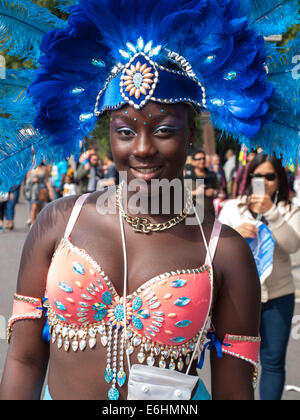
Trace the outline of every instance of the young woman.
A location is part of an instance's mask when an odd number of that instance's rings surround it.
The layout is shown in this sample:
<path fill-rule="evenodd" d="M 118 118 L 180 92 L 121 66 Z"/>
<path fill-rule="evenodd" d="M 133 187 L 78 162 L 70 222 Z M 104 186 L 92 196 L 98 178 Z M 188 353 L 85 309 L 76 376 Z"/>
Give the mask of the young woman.
<path fill-rule="evenodd" d="M 85 271 L 95 270 L 95 266 L 78 255 L 80 249 L 100 265 L 118 298 L 123 295 L 124 262 L 119 214 L 99 216 L 96 206 L 99 192 L 87 197 L 74 226 L 62 243 L 62 238 L 76 202 L 76 198 L 66 198 L 50 205 L 44 210 L 31 230 L 25 245 L 21 264 L 17 291 L 18 295 L 43 298 L 46 289 L 50 301 L 55 294 L 53 309 L 61 317 L 66 314 L 72 316 L 71 321 L 76 320 L 76 304 L 81 309 L 80 300 L 89 305 L 90 301 L 82 298 L 74 305 L 76 288 L 93 298 L 86 290 L 93 279 L 96 286 L 98 280 L 88 272 L 88 279 L 78 274 L 73 277 L 67 266 L 78 261 Z M 67 352 L 57 346 L 57 342 L 49 344 L 41 340 L 45 320 L 44 317 L 35 321 L 20 321 L 15 324 L 1 388 L 1 399 L 39 399 L 48 362 L 50 356 L 49 387 L 53 399 L 105 399 L 111 386 L 106 383 L 103 375 L 107 365 L 106 349 L 100 345 L 100 336 L 96 348 Z M 189 107 L 185 105 L 171 105 L 162 107 L 156 104 L 148 104 L 143 110 L 137 111 L 130 107 L 111 113 L 111 145 L 118 171 L 127 172 L 128 182 L 138 179 L 163 178 L 184 180 L 182 175 L 189 143 L 193 133 Z M 257 337 L 259 325 L 260 291 L 256 268 L 250 251 L 245 241 L 231 229 L 224 227 L 221 233 L 214 261 L 212 316 L 215 333 L 222 340 L 227 333 L 238 335 Z M 179 223 L 164 232 L 152 232 L 151 236 L 135 232 L 130 224 L 125 224 L 126 245 L 128 261 L 128 294 L 132 294 L 159 274 L 202 267 L 206 259 L 207 250 L 199 226 L 187 226 L 183 223 Z M 245 361 L 226 355 L 219 360 L 214 352 L 212 358 L 212 373 L 213 399 L 253 399 L 253 366 Z M 192 293 L 203 297 L 182 308 L 173 304 L 162 312 L 175 313 L 173 323 L 191 319 L 195 325 L 196 331 L 203 327 L 203 312 L 207 312 L 209 297 L 200 285 L 193 284 L 199 290 Z M 164 223 L 175 216 L 172 212 L 168 215 L 160 214 L 156 216 L 141 214 L 137 216 L 149 218 L 152 223 Z M 207 218 L 203 225 L 205 236 L 208 243 L 212 233 L 213 221 Z M 192 299 L 191 291 L 178 288 L 184 297 Z M 119 390 L 121 399 L 126 399 L 127 389 L 126 385 Z M 191 332 L 176 328 L 182 335 L 192 339 Z M 132 363 L 137 363 L 138 347 L 131 356 Z M 233 271 L 231 262 L 233 257 L 238 263 Z M 71 251 L 72 258 L 67 262 L 65 254 Z M 101 295 L 96 291 L 95 306 Z M 195 376 L 196 361 L 191 372 Z M 165 295 L 171 290 L 166 284 Z M 157 367 L 161 357 L 155 357 Z M 167 367 L 172 360 L 166 357 Z M 149 168 L 160 168 L 149 173 Z M 113 191 L 111 200 L 117 200 Z M 58 311 L 64 307 L 70 312 Z M 182 277 L 175 274 L 175 280 Z M 124 366 L 127 376 L 130 372 Z M 186 281 L 193 283 L 189 276 Z M 161 324 L 167 324 L 166 318 Z M 173 361 L 178 364 L 178 357 Z M 103 272 L 101 279 L 105 279 Z"/>
<path fill-rule="evenodd" d="M 146 205 L 163 196 L 149 185 L 151 180 L 169 181 L 182 187 L 184 166 L 188 149 L 195 133 L 194 112 L 210 111 L 215 126 L 251 145 L 259 140 L 262 146 L 276 142 L 279 152 L 284 144 L 277 136 L 275 116 L 268 114 L 280 109 L 280 125 L 290 130 L 289 144 L 299 139 L 293 132 L 295 108 L 293 85 L 281 92 L 281 84 L 266 81 L 278 76 L 278 56 L 275 50 L 266 53 L 260 22 L 270 31 L 275 20 L 283 33 L 285 29 L 267 3 L 258 9 L 253 5 L 245 7 L 239 1 L 133 0 L 80 0 L 71 12 L 67 25 L 47 15 L 48 19 L 57 29 L 46 34 L 41 45 L 40 67 L 36 76 L 30 72 L 30 85 L 25 99 L 30 103 L 35 130 L 27 143 L 18 135 L 11 153 L 29 143 L 28 148 L 17 156 L 32 156 L 33 150 L 52 158 L 66 157 L 70 153 L 78 153 L 82 140 L 92 132 L 99 117 L 110 112 L 110 141 L 115 163 L 123 181 L 118 189 L 58 200 L 43 211 L 32 228 L 24 248 L 12 318 L 9 323 L 10 347 L 1 387 L 1 398 L 39 399 L 49 360 L 49 380 L 48 399 L 208 399 L 207 393 L 196 375 L 196 365 L 207 336 L 212 354 L 212 398 L 217 399 L 253 399 L 252 379 L 257 365 L 259 342 L 260 289 L 256 267 L 248 245 L 236 232 L 205 215 L 202 228 L 201 208 L 194 208 L 190 192 L 184 205 L 183 190 L 167 211 L 160 204 L 154 212 Z M 103 197 L 118 210 L 113 214 L 101 212 Z M 283 71 L 280 81 L 293 83 L 290 72 Z M 137 204 L 133 184 L 140 186 L 141 206 Z M 44 330 L 44 338 L 51 343 L 41 341 L 46 311 L 50 328 Z M 187 217 L 190 211 L 197 223 L 192 225 Z M 286 4 L 279 11 L 288 16 Z M 34 54 L 38 50 L 36 42 L 30 51 Z M 267 123 L 268 137 L 262 132 Z M 35 10 L 27 16 L 40 16 Z M 14 79 L 14 97 L 18 86 Z M 170 198 L 176 196 L 172 188 Z"/>
<path fill-rule="evenodd" d="M 300 209 L 289 202 L 289 188 L 286 173 L 279 160 L 260 154 L 250 163 L 245 193 L 240 199 L 230 201 L 225 205 L 221 213 L 219 220 L 235 229 L 245 238 L 256 238 L 258 228 L 254 225 L 258 215 L 262 215 L 262 220 L 270 229 L 276 244 L 274 253 L 273 268 L 271 275 L 267 278 L 262 287 L 262 308 L 261 331 L 262 344 L 261 351 L 262 375 L 260 385 L 261 400 L 280 400 L 283 392 L 285 381 L 285 361 L 295 303 L 295 289 L 293 279 L 290 255 L 297 252 L 300 247 Z M 265 195 L 254 195 L 252 191 L 251 182 L 254 176 L 265 179 Z"/>

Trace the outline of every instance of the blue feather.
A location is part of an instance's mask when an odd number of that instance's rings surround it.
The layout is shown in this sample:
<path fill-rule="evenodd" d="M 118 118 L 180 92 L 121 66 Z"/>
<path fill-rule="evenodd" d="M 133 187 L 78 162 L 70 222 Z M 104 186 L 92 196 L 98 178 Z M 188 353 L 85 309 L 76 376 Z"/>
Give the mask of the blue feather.
<path fill-rule="evenodd" d="M 281 34 L 286 32 L 288 28 L 300 22 L 299 17 L 299 4 L 298 0 L 246 0 L 249 5 L 249 14 L 248 16 L 250 25 L 260 34 L 267 36 L 275 34 Z"/>
<path fill-rule="evenodd" d="M 78 0 L 56 0 L 56 3 L 54 7 L 66 13 L 70 13 L 72 6 L 74 6 L 78 4 Z"/>
<path fill-rule="evenodd" d="M 50 30 L 54 28 L 59 28 L 65 26 L 65 22 L 52 14 L 48 9 L 37 6 L 32 1 L 26 0 L 14 0 L 13 2 L 8 0 L 0 0 L 0 24 L 1 28 L 0 39 L 1 46 L 0 50 L 5 50 L 9 55 L 16 56 L 21 59 L 32 60 L 35 64 L 40 54 L 40 50 L 39 46 L 45 34 Z"/>

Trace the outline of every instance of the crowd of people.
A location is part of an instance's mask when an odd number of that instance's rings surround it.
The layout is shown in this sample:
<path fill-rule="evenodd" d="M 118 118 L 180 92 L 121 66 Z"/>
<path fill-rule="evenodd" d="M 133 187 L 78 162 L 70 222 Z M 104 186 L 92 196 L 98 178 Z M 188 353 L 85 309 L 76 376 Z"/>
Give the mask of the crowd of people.
<path fill-rule="evenodd" d="M 8 193 L 0 196 L 0 231 L 14 230 L 15 208 L 22 189 L 24 198 L 28 204 L 28 219 L 25 224 L 31 226 L 44 206 L 53 200 L 67 196 L 98 191 L 106 187 L 119 184 L 119 174 L 113 160 L 111 152 L 107 153 L 104 160 L 100 159 L 97 149 L 92 146 L 80 156 L 78 162 L 64 160 L 53 165 L 42 163 L 35 169 L 28 173 L 22 185 L 14 186 Z M 218 154 L 212 155 L 207 155 L 203 148 L 195 151 L 188 157 L 184 173 L 186 178 L 194 182 L 198 179 L 204 179 L 204 187 L 193 191 L 194 198 L 199 194 L 204 194 L 205 209 L 218 217 L 223 207 L 229 199 L 235 199 L 245 192 L 249 165 L 256 156 L 258 152 L 252 151 L 237 157 L 232 149 L 227 150 L 222 165 L 222 159 Z M 287 166 L 285 170 L 289 188 L 289 199 L 300 206 L 300 171 L 299 167 L 292 172 Z"/>

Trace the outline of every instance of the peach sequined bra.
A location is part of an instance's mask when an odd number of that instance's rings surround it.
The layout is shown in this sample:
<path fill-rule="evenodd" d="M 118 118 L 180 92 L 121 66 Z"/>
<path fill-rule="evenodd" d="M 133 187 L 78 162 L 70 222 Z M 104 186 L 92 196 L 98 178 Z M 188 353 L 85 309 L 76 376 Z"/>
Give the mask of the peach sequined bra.
<path fill-rule="evenodd" d="M 137 358 L 139 363 L 151 366 L 157 362 L 159 367 L 182 371 L 187 367 L 187 374 L 198 350 L 204 345 L 210 316 L 213 291 L 212 261 L 216 250 L 221 228 L 220 222 L 215 222 L 209 246 L 208 247 L 199 219 L 199 223 L 207 250 L 207 257 L 204 265 L 195 269 L 176 270 L 158 275 L 149 280 L 124 300 L 118 294 L 109 278 L 100 265 L 83 250 L 73 245 L 71 241 L 71 233 L 86 199 L 89 195 L 83 195 L 76 202 L 65 233 L 52 259 L 47 278 L 47 288 L 43 305 L 47 310 L 50 340 L 65 351 L 83 351 L 88 347 L 92 349 L 99 343 L 107 349 L 107 365 L 104 375 L 106 381 L 112 384 L 108 394 L 109 399 L 113 400 L 119 397 L 118 387 L 123 386 L 126 381 L 126 375 L 124 367 L 124 353 L 129 357 L 137 349 Z M 10 329 L 16 320 L 21 319 L 19 313 L 26 309 L 20 307 L 28 298 L 16 295 L 15 299 L 14 314 L 10 321 Z M 41 305 L 36 310 L 35 318 L 41 318 Z M 123 237 L 124 258 L 126 268 L 126 245 Z M 120 216 L 121 230 L 124 234 L 123 221 Z M 127 328 L 123 329 L 126 321 Z"/>

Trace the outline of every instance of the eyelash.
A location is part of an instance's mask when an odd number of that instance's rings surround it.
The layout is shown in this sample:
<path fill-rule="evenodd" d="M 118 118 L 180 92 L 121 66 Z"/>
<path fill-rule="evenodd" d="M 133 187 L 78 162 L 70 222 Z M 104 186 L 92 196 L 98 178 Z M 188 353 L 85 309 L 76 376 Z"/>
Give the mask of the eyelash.
<path fill-rule="evenodd" d="M 155 130 L 154 134 L 156 134 L 161 131 L 163 130 L 167 130 L 162 134 L 167 134 L 175 132 L 178 129 L 175 127 L 166 126 L 162 126 Z M 131 134 L 132 135 L 136 135 L 136 133 L 132 130 L 128 128 L 121 128 L 116 130 L 116 132 L 119 134 L 123 134 L 126 132 Z"/>

